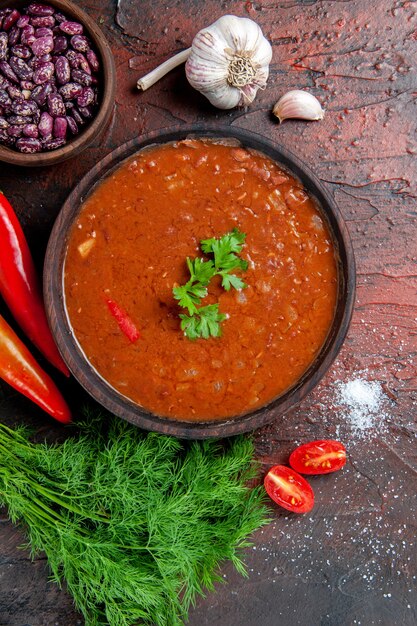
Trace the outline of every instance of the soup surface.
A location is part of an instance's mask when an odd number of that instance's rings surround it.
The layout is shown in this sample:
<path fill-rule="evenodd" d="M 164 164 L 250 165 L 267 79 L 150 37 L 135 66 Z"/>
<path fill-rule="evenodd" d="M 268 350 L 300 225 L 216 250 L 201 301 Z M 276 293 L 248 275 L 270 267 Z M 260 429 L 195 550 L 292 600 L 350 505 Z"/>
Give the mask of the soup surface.
<path fill-rule="evenodd" d="M 207 421 L 240 415 L 252 411 L 284 392 L 298 380 L 312 362 L 323 344 L 332 323 L 337 297 L 337 257 L 328 228 L 320 213 L 299 182 L 264 155 L 241 148 L 208 141 L 187 140 L 146 150 L 124 162 L 92 192 L 83 204 L 70 234 L 64 275 L 66 306 L 73 330 L 90 364 L 118 391 L 149 411 L 162 416 L 190 421 Z M 241 256 L 249 262 L 247 272 L 237 272 L 247 284 L 246 289 L 225 291 L 218 280 L 212 280 L 202 304 L 219 303 L 219 310 L 228 317 L 222 324 L 222 336 L 191 341 L 181 332 L 179 313 L 184 312 L 173 297 L 172 288 L 189 280 L 186 258 L 204 257 L 200 247 L 201 240 L 225 235 L 235 227 L 247 235 Z M 126 312 L 141 335 L 137 340 L 129 341 L 108 305 L 109 299 Z"/>

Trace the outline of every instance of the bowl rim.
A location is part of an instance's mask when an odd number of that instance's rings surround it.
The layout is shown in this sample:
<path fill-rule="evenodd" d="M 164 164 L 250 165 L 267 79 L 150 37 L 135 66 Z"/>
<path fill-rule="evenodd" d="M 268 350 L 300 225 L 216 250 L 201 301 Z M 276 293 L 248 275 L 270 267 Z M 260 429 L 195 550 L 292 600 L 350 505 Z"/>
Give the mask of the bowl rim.
<path fill-rule="evenodd" d="M 50 152 L 40 152 L 32 154 L 21 153 L 0 144 L 0 162 L 26 167 L 41 167 L 60 163 L 77 155 L 85 149 L 107 126 L 113 112 L 116 87 L 116 67 L 112 51 L 103 32 L 92 18 L 80 7 L 70 0 L 46 0 L 46 2 L 79 21 L 85 28 L 99 54 L 102 66 L 100 72 L 103 80 L 102 91 L 102 100 L 96 115 L 88 126 L 63 146 Z M 0 8 L 11 8 L 30 5 L 30 0 L 0 0 Z"/>
<path fill-rule="evenodd" d="M 313 172 L 296 156 L 275 142 L 251 131 L 219 125 L 183 125 L 178 127 L 161 129 L 134 138 L 107 155 L 86 174 L 72 191 L 63 205 L 52 230 L 46 253 L 44 269 L 44 295 L 48 319 L 54 336 L 63 358 L 76 379 L 92 397 L 111 412 L 144 429 L 189 439 L 230 436 L 251 431 L 267 424 L 296 405 L 312 390 L 325 374 L 338 354 L 348 331 L 355 300 L 355 281 L 356 273 L 353 249 L 348 230 L 342 215 L 330 193 Z M 294 386 L 262 407 L 241 416 L 219 420 L 200 422 L 190 422 L 157 416 L 143 409 L 110 386 L 89 363 L 75 338 L 66 312 L 63 291 L 63 272 L 70 227 L 87 195 L 123 161 L 146 147 L 182 140 L 190 137 L 210 139 L 231 138 L 239 141 L 242 145 L 259 151 L 285 167 L 303 183 L 308 191 L 316 200 L 330 227 L 338 253 L 339 271 L 339 284 L 337 305 L 332 326 L 322 347 L 315 359 Z"/>

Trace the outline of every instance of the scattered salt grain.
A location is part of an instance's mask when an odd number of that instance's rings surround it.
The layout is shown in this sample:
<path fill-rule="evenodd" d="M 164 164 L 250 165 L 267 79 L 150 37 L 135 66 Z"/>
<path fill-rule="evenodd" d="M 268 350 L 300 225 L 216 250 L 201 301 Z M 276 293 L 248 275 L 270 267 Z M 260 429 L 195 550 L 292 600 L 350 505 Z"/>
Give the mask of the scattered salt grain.
<path fill-rule="evenodd" d="M 361 438 L 367 435 L 368 431 L 376 428 L 380 431 L 384 426 L 385 412 L 382 410 L 385 397 L 380 384 L 375 381 L 371 382 L 360 378 L 356 378 L 345 383 L 339 383 L 338 388 L 338 400 L 341 406 L 345 408 L 344 417 L 351 429 L 353 434 Z"/>

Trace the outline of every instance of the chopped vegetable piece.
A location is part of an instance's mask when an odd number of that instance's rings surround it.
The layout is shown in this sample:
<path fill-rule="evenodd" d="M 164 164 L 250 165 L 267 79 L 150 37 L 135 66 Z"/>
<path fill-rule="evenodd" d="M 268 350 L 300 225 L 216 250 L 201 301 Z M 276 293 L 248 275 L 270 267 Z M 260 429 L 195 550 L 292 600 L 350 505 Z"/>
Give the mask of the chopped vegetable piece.
<path fill-rule="evenodd" d="M 306 480 L 296 472 L 288 467 L 280 465 L 276 465 L 269 470 L 264 480 L 264 485 L 268 494 L 275 503 L 290 511 L 298 513 L 305 513 L 311 511 L 314 505 L 314 494 L 312 488 Z"/>
<path fill-rule="evenodd" d="M 120 330 L 124 333 L 131 343 L 135 343 L 140 337 L 140 334 L 136 326 L 127 313 L 114 301 L 110 299 L 107 299 L 106 302 L 110 312 L 116 320 L 119 326 Z"/>
<path fill-rule="evenodd" d="M 87 239 L 78 246 L 78 250 L 80 254 L 83 258 L 86 258 L 94 246 L 96 242 L 96 239 L 92 237 Z"/>
<path fill-rule="evenodd" d="M 34 402 L 58 421 L 68 424 L 71 420 L 70 411 L 64 399 L 52 380 L 40 367 L 28 350 L 4 319 L 0 315 L 0 377 L 11 386 Z"/>
<path fill-rule="evenodd" d="M 320 474 L 328 474 L 339 470 L 346 464 L 346 450 L 342 443 L 332 440 L 318 440 L 303 444 L 296 448 L 291 454 L 289 459 L 289 463 L 293 469 L 300 473 L 309 475 Z"/>
<path fill-rule="evenodd" d="M 59 353 L 48 325 L 40 285 L 33 261 L 25 236 L 15 213 L 12 207 L 4 195 L 0 191 L 0 292 L 19 325 L 32 342 L 46 358 L 51 363 L 65 375 L 69 377 L 69 372 Z"/>

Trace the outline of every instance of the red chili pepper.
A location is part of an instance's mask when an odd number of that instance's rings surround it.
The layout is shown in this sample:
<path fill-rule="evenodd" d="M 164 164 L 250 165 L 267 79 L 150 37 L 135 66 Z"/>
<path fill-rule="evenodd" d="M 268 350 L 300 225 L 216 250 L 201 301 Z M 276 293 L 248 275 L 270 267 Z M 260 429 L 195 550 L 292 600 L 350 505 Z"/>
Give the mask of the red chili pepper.
<path fill-rule="evenodd" d="M 134 343 L 140 338 L 140 334 L 134 323 L 125 311 L 114 301 L 110 299 L 106 299 L 107 306 L 117 322 L 121 331 L 126 335 L 130 342 Z"/>
<path fill-rule="evenodd" d="M 0 191 L 0 292 L 16 320 L 27 336 L 46 358 L 50 362 L 64 374 L 69 377 L 69 372 L 58 351 L 48 325 L 40 285 L 31 254 L 22 229 L 15 213 L 4 195 Z"/>
<path fill-rule="evenodd" d="M 0 377 L 18 391 L 40 406 L 45 411 L 57 420 L 64 423 L 71 423 L 71 413 L 63 397 L 50 377 L 42 370 L 28 350 L 4 319 L 0 315 Z"/>

